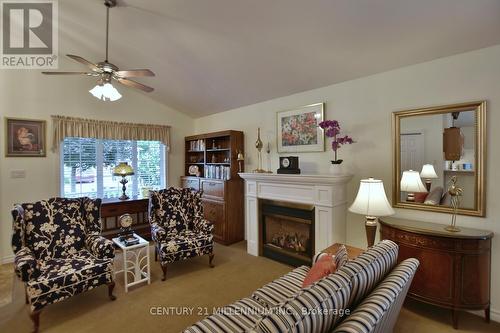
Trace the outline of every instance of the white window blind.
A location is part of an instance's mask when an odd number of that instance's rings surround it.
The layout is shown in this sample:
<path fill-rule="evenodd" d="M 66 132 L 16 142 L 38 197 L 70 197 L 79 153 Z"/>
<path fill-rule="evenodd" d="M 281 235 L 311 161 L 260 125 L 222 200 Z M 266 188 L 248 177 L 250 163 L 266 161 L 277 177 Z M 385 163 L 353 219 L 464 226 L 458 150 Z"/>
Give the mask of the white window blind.
<path fill-rule="evenodd" d="M 120 162 L 127 162 L 134 168 L 135 174 L 128 177 L 127 192 L 129 196 L 142 197 L 143 190 L 164 188 L 166 184 L 166 171 L 165 146 L 157 141 L 102 140 L 85 138 L 65 138 L 63 144 L 63 153 L 61 157 L 61 192 L 63 197 L 75 197 L 84 196 L 104 198 L 113 198 L 121 196 L 121 186 L 119 182 L 121 177 L 113 176 L 113 168 Z"/>

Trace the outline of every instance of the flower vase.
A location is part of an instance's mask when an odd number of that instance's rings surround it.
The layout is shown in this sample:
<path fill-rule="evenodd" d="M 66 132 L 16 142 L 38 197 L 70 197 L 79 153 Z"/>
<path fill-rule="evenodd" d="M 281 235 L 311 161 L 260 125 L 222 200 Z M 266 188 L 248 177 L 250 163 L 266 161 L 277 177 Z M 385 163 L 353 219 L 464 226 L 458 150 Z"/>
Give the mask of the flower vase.
<path fill-rule="evenodd" d="M 334 175 L 338 175 L 342 174 L 342 160 L 337 160 L 335 161 L 331 161 L 331 164 L 329 170 L 330 174 Z"/>

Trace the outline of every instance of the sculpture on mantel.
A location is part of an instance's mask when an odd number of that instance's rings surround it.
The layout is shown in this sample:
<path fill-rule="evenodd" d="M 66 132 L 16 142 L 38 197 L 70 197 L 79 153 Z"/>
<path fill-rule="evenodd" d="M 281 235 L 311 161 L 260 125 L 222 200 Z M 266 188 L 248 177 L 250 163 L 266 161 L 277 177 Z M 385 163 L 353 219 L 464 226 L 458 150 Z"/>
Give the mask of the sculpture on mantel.
<path fill-rule="evenodd" d="M 462 230 L 456 226 L 457 211 L 460 205 L 460 198 L 463 194 L 463 189 L 457 185 L 458 180 L 457 176 L 452 176 L 449 184 L 448 193 L 451 197 L 451 205 L 453 209 L 452 220 L 451 224 L 444 229 L 451 232 L 458 232 Z"/>
<path fill-rule="evenodd" d="M 258 137 L 255 143 L 255 147 L 257 148 L 258 152 L 258 165 L 257 169 L 253 170 L 254 173 L 266 173 L 266 171 L 262 169 L 262 153 L 263 143 L 260 137 L 260 126 L 258 129 Z"/>
<path fill-rule="evenodd" d="M 267 146 L 266 152 L 267 154 L 267 171 L 265 172 L 269 173 L 272 173 L 271 168 L 270 152 L 271 153 L 270 143 L 268 141 Z"/>

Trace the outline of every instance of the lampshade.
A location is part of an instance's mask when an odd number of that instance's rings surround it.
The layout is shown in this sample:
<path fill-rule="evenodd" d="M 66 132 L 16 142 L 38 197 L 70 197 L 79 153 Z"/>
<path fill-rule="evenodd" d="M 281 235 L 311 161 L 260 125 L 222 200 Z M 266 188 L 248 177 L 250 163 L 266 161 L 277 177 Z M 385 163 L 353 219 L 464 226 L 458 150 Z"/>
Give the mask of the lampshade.
<path fill-rule="evenodd" d="M 112 84 L 108 82 L 108 83 L 103 84 L 99 84 L 89 91 L 93 96 L 103 101 L 115 101 L 121 98 L 122 96 L 118 91 L 116 88 L 114 88 Z"/>
<path fill-rule="evenodd" d="M 113 175 L 118 176 L 125 176 L 134 175 L 134 171 L 132 167 L 126 162 L 120 162 L 113 170 Z"/>
<path fill-rule="evenodd" d="M 413 193 L 428 192 L 426 188 L 422 182 L 419 172 L 411 170 L 408 170 L 403 172 L 402 178 L 400 183 L 400 187 L 401 191 Z"/>
<path fill-rule="evenodd" d="M 438 178 L 438 176 L 435 171 L 434 166 L 431 164 L 426 164 L 424 165 L 423 166 L 420 175 L 421 178 L 429 179 L 433 179 Z"/>
<path fill-rule="evenodd" d="M 382 180 L 370 178 L 368 179 L 364 179 L 360 181 L 360 186 L 356 197 L 353 203 L 349 208 L 349 211 L 362 215 L 376 217 L 392 215 L 395 213 L 387 199 Z"/>

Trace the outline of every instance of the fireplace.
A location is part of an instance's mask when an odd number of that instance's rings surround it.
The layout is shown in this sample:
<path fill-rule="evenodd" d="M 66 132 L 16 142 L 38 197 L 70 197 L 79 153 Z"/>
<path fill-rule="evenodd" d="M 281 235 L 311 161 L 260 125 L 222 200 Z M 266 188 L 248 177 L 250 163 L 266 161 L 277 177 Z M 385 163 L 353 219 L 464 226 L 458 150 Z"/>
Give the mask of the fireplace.
<path fill-rule="evenodd" d="M 267 200 L 259 200 L 260 210 L 260 228 L 261 238 L 260 250 L 262 256 L 294 266 L 298 266 L 311 263 L 314 250 L 314 206 L 287 202 Z"/>

